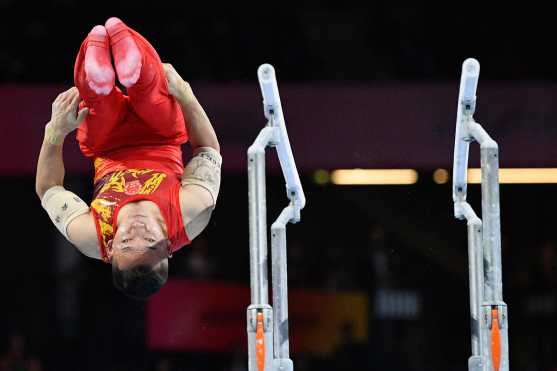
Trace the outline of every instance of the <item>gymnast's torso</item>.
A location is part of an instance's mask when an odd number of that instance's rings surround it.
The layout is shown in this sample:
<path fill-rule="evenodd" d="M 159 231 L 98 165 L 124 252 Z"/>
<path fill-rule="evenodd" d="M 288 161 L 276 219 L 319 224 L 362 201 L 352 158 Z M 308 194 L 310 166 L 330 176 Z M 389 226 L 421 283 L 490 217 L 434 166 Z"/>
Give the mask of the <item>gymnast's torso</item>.
<path fill-rule="evenodd" d="M 96 229 L 100 255 L 103 261 L 108 262 L 109 241 L 113 240 L 116 227 L 117 217 L 120 210 L 128 204 L 143 201 L 149 201 L 155 204 L 159 211 L 167 231 L 167 237 L 171 244 L 170 251 L 174 252 L 191 242 L 185 231 L 180 203 L 180 179 L 175 175 L 152 169 L 122 169 L 107 174 L 96 182 L 91 209 Z"/>

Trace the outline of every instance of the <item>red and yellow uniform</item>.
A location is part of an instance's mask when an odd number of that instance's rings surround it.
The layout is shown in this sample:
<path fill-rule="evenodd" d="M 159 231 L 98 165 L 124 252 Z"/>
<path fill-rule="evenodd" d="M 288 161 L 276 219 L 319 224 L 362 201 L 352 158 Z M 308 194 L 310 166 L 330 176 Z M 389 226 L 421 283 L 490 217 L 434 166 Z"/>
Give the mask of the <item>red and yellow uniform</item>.
<path fill-rule="evenodd" d="M 185 232 L 179 201 L 180 179 L 173 175 L 154 170 L 144 169 L 124 169 L 107 174 L 96 183 L 91 208 L 95 219 L 102 260 L 108 262 L 107 254 L 108 242 L 114 238 L 119 210 L 128 203 L 143 200 L 148 200 L 157 204 L 165 221 L 170 243 L 170 251 L 174 252 L 191 242 Z"/>
<path fill-rule="evenodd" d="M 83 101 L 79 108 L 89 107 L 89 114 L 77 131 L 77 140 L 83 154 L 93 160 L 95 169 L 95 190 L 91 207 L 95 218 L 102 259 L 107 262 L 108 241 L 114 237 L 118 212 L 126 203 L 143 200 L 153 201 L 157 204 L 165 221 L 173 252 L 190 242 L 185 232 L 179 202 L 180 179 L 183 173 L 183 167 L 181 145 L 187 142 L 188 137 L 180 105 L 169 92 L 161 60 L 152 45 L 137 32 L 127 27 L 141 53 L 142 63 L 140 75 L 136 83 L 127 89 L 126 94 L 116 86 L 106 95 L 99 95 L 88 86 L 85 71 L 85 54 L 90 36 L 83 41 L 75 62 L 74 80 Z"/>

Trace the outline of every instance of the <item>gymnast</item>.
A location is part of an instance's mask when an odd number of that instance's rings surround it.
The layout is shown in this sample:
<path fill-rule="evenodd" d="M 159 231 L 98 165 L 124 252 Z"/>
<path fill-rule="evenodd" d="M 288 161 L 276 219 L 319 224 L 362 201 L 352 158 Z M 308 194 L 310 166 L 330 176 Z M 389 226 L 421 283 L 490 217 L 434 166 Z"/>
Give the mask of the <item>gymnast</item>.
<path fill-rule="evenodd" d="M 220 186 L 221 159 L 219 142 L 210 121 L 189 85 L 170 64 L 162 63 L 156 51 L 143 36 L 113 16 L 102 25 L 94 26 L 82 44 L 76 59 L 74 70 L 75 86 L 60 94 L 53 102 L 51 120 L 45 125 L 45 135 L 38 159 L 36 175 L 36 191 L 43 207 L 58 230 L 85 256 L 111 263 L 114 286 L 131 298 L 145 300 L 158 291 L 166 282 L 168 275 L 168 259 L 178 250 L 189 243 L 205 229 L 215 207 Z M 64 186 L 63 141 L 74 129 L 81 152 L 94 163 L 94 191 L 90 206 Z M 189 141 L 194 156 L 183 166 L 181 145 Z M 120 84 L 116 85 L 116 75 Z"/>

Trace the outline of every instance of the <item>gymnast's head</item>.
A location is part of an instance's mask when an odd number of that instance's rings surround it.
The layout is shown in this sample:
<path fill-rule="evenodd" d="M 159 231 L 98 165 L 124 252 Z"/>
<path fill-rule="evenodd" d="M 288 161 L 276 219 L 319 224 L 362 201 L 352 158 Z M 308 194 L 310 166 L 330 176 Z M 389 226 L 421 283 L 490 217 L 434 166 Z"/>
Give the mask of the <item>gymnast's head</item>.
<path fill-rule="evenodd" d="M 157 292 L 166 282 L 168 275 L 168 263 L 170 243 L 167 238 L 164 224 L 157 218 L 145 213 L 145 215 L 123 215 L 118 217 L 117 228 L 108 253 L 112 266 L 112 273 L 114 286 L 130 298 L 144 301 Z"/>

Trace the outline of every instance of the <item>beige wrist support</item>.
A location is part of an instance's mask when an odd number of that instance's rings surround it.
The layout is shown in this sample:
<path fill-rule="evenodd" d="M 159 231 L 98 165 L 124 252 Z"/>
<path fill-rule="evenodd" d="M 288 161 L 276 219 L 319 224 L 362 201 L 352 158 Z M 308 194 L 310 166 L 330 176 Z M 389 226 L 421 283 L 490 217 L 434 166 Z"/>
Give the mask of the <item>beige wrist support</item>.
<path fill-rule="evenodd" d="M 66 190 L 61 186 L 53 186 L 43 196 L 41 203 L 42 207 L 46 210 L 50 218 L 58 230 L 68 239 L 68 235 L 66 230 L 71 221 L 83 214 L 89 212 L 89 207 L 84 201 L 72 192 Z"/>
<path fill-rule="evenodd" d="M 211 194 L 213 201 L 213 206 L 215 206 L 220 187 L 221 177 L 221 170 L 222 158 L 218 151 L 210 147 L 201 147 L 196 149 L 195 154 L 185 167 L 181 182 L 182 186 L 186 185 L 193 184 L 203 187 Z"/>

